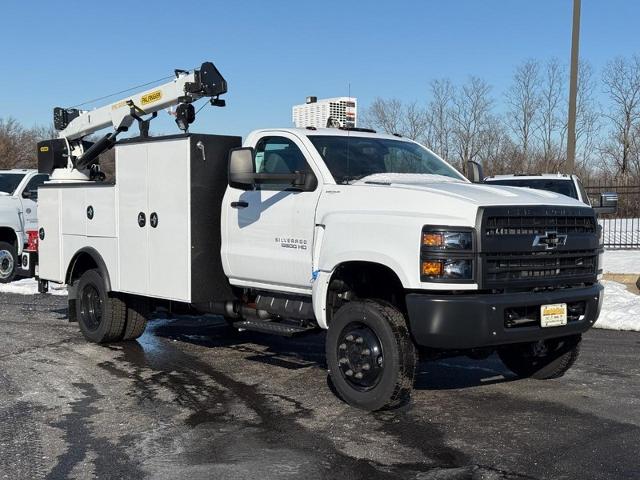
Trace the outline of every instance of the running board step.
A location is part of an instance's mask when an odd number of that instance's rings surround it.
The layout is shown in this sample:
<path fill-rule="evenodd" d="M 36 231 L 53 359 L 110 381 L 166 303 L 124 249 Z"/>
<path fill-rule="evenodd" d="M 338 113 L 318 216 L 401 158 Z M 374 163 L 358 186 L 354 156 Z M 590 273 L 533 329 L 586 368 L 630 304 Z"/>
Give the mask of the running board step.
<path fill-rule="evenodd" d="M 243 321 L 234 322 L 233 326 L 239 330 L 246 330 L 272 334 L 289 337 L 306 333 L 317 330 L 319 328 L 315 326 L 302 326 L 271 321 L 259 320 L 241 320 Z"/>

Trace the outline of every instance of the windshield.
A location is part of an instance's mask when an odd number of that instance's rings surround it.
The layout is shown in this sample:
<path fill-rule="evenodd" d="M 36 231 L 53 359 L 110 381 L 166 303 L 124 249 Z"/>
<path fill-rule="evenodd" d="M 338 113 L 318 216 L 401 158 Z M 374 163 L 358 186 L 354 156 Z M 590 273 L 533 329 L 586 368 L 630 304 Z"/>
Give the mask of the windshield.
<path fill-rule="evenodd" d="M 465 180 L 456 170 L 438 157 L 419 145 L 411 142 L 388 139 L 351 136 L 335 136 L 309 135 L 308 137 L 322 157 L 335 180 L 339 184 L 347 184 L 371 175 L 392 173 L 403 174 L 426 174 L 439 175 L 459 180 Z"/>
<path fill-rule="evenodd" d="M 12 195 L 24 177 L 24 174 L 2 173 L 0 176 L 0 192 L 3 192 Z"/>
<path fill-rule="evenodd" d="M 526 187 L 536 189 L 549 191 L 568 196 L 575 199 L 579 199 L 572 180 L 535 179 L 500 179 L 502 180 L 490 181 L 486 183 L 510 186 L 521 187 Z"/>

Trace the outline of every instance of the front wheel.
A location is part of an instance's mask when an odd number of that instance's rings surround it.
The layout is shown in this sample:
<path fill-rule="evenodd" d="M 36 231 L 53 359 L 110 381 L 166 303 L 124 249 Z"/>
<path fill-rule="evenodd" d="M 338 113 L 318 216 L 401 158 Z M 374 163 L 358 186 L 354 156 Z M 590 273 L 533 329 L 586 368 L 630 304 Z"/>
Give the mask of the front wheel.
<path fill-rule="evenodd" d="M 557 378 L 562 376 L 568 371 L 578 358 L 580 348 L 581 336 L 577 335 L 530 343 L 510 345 L 498 349 L 498 355 L 507 368 L 520 377 L 529 377 L 541 380 Z"/>
<path fill-rule="evenodd" d="M 15 277 L 18 258 L 16 249 L 12 244 L 5 242 L 0 242 L 0 283 L 10 283 Z"/>
<path fill-rule="evenodd" d="M 369 411 L 398 407 L 408 402 L 412 391 L 416 364 L 416 349 L 410 337 L 404 316 L 392 305 L 383 301 L 365 300 L 350 302 L 340 308 L 335 315 L 329 327 L 326 342 L 326 357 L 332 382 L 337 392 L 348 404 Z"/>

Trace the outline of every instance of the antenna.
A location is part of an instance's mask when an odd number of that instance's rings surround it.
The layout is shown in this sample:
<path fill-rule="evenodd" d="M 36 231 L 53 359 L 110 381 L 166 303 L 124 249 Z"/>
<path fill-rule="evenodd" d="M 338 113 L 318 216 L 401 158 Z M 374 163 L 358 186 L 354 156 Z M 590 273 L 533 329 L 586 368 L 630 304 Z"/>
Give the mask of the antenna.
<path fill-rule="evenodd" d="M 349 148 L 350 144 L 350 130 L 347 130 L 347 139 L 346 144 L 347 152 L 347 176 L 350 177 L 350 152 Z M 348 82 L 348 97 L 351 101 L 351 84 L 352 83 Z"/>

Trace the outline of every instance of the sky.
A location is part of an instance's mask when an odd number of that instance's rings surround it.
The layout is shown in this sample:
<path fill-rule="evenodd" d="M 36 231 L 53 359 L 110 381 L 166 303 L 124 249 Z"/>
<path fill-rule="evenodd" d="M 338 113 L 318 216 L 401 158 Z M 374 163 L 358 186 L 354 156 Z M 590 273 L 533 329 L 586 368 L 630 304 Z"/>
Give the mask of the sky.
<path fill-rule="evenodd" d="M 323 97 L 354 95 L 363 108 L 376 97 L 427 101 L 429 80 L 446 77 L 459 84 L 472 75 L 481 76 L 493 86 L 492 94 L 499 102 L 517 65 L 530 58 L 545 60 L 554 57 L 568 63 L 570 53 L 572 0 L 473 0 L 315 1 L 174 1 L 3 0 L 0 9 L 0 118 L 13 117 L 27 126 L 51 124 L 53 106 L 69 106 L 169 75 L 176 68 L 191 68 L 212 60 L 228 81 L 227 108 L 204 107 L 191 130 L 196 132 L 244 135 L 254 128 L 291 126 L 291 107 L 311 95 Z M 640 53 L 638 26 L 640 3 L 636 0 L 582 0 L 581 57 L 589 60 L 599 72 L 612 57 Z M 150 130 L 157 133 L 175 133 L 178 129 L 163 111 Z"/>

